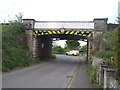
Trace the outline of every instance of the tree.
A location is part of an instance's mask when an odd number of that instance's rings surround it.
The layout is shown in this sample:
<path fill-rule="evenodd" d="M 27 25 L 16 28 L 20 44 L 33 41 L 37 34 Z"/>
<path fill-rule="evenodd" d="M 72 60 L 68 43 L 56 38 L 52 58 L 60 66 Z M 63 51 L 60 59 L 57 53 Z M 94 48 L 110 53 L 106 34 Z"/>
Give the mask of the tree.
<path fill-rule="evenodd" d="M 20 11 L 19 13 L 15 15 L 17 19 L 17 21 L 22 23 L 23 15 Z"/>
<path fill-rule="evenodd" d="M 15 15 L 16 20 L 10 20 L 9 23 L 10 30 L 11 29 L 13 30 L 11 31 L 16 30 L 19 32 L 24 32 L 25 30 L 24 31 L 25 27 L 22 22 L 23 16 L 23 14 L 21 12 Z"/>
<path fill-rule="evenodd" d="M 103 51 L 113 51 L 113 46 L 114 48 L 113 41 L 113 31 L 108 31 L 107 29 L 104 33 L 103 31 L 102 38 L 103 36 L 100 46 L 100 50 Z"/>
<path fill-rule="evenodd" d="M 81 51 L 87 51 L 87 45 L 83 45 L 85 46 L 82 46 Z"/>
<path fill-rule="evenodd" d="M 81 45 L 80 44 L 77 40 L 67 40 L 66 43 L 67 46 L 70 50 L 75 49 L 79 49 L 77 48 Z"/>
<path fill-rule="evenodd" d="M 54 46 L 53 49 L 53 53 L 56 54 L 64 54 L 65 53 L 64 49 L 60 46 Z"/>
<path fill-rule="evenodd" d="M 115 62 L 115 66 L 117 73 L 118 81 L 120 84 L 120 24 L 115 31 L 114 40 L 114 52 Z"/>
<path fill-rule="evenodd" d="M 117 22 L 120 24 L 120 16 L 119 14 Z"/>

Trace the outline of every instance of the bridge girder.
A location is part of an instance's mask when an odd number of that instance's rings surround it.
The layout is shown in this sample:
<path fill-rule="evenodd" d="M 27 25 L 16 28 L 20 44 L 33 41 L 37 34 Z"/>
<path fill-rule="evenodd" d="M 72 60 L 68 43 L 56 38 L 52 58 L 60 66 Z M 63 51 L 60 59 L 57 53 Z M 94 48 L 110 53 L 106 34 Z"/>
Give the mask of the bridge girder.
<path fill-rule="evenodd" d="M 78 37 L 78 36 L 82 38 L 91 37 L 92 33 L 92 31 L 88 30 L 82 31 L 84 30 L 63 30 L 65 31 L 57 30 L 33 30 L 33 35 L 36 36 L 47 35 L 54 36 L 52 37 L 57 36 L 55 37 L 59 36 L 60 37 L 70 35 L 71 36 L 73 36 L 76 37 L 74 36 Z"/>

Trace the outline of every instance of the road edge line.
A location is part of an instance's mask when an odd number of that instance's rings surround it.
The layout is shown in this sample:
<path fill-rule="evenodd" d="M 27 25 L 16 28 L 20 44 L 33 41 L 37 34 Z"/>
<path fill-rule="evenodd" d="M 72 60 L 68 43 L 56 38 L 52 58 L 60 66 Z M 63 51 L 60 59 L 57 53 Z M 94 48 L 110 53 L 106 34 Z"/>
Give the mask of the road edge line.
<path fill-rule="evenodd" d="M 73 81 L 75 78 L 77 71 L 79 67 L 79 61 L 75 69 L 74 70 L 73 75 L 70 76 L 74 76 L 70 79 L 70 81 L 67 86 L 66 88 L 70 88 L 71 84 L 72 86 Z"/>

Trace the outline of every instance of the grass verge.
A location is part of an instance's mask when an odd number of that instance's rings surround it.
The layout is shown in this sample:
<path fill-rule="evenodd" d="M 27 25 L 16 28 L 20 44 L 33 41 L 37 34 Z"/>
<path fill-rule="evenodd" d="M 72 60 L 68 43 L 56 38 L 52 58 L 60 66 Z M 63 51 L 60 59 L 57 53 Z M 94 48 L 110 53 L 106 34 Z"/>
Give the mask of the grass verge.
<path fill-rule="evenodd" d="M 96 84 L 96 70 L 92 65 L 92 61 L 90 61 L 89 60 L 87 69 L 89 77 L 89 78 L 92 84 Z"/>

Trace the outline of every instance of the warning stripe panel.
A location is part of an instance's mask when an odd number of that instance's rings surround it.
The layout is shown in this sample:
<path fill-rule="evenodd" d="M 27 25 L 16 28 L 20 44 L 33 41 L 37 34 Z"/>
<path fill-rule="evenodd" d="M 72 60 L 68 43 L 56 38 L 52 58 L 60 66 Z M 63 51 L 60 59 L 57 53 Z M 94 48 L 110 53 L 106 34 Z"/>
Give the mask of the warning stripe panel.
<path fill-rule="evenodd" d="M 59 30 L 35 30 L 34 32 L 33 30 L 33 34 L 34 36 L 47 35 L 52 35 L 63 34 L 74 35 L 85 36 L 90 37 L 92 35 L 92 31 L 82 31 L 76 30 L 78 31 L 70 30 L 69 30 L 62 32 Z"/>
<path fill-rule="evenodd" d="M 75 31 L 71 31 L 70 34 L 74 34 Z"/>

